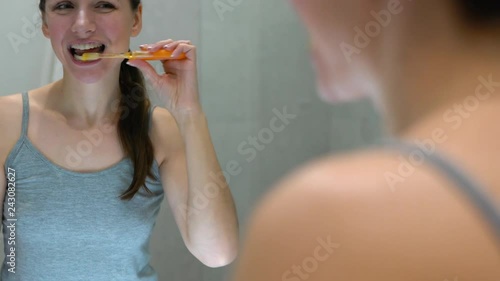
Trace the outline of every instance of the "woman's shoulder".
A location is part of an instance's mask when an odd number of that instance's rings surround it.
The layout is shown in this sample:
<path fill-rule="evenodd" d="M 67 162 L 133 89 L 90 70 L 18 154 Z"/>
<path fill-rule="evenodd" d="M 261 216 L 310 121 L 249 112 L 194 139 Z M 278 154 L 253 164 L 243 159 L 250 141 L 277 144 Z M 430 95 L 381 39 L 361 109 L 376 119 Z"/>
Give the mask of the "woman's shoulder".
<path fill-rule="evenodd" d="M 31 89 L 27 91 L 8 95 L 4 96 L 0 96 L 0 127 L 4 128 L 14 126 L 14 129 L 18 127 L 21 128 L 21 125 L 23 113 L 23 94 L 25 93 L 29 95 L 28 99 L 29 101 L 29 109 L 31 113 L 34 110 L 44 110 L 44 106 L 46 103 L 47 97 L 51 90 L 57 82 L 55 82 L 50 84 L 44 85 L 38 88 Z"/>
<path fill-rule="evenodd" d="M 19 121 L 22 116 L 22 93 L 15 93 L 17 94 L 12 94 L 4 96 L 0 96 L 0 127 L 4 133 L 5 131 L 10 132 L 11 127 L 17 125 L 15 121 Z"/>
<path fill-rule="evenodd" d="M 432 165 L 418 164 L 412 161 L 397 150 L 391 150 L 374 148 L 348 153 L 327 156 L 317 159 L 299 167 L 279 182 L 269 193 L 266 200 L 272 205 L 277 201 L 292 205 L 294 201 L 302 201 L 309 207 L 320 213 L 327 210 L 333 213 L 342 213 L 345 218 L 353 215 L 353 221 L 360 219 L 362 221 L 368 217 L 358 217 L 361 210 L 366 210 L 365 215 L 370 216 L 390 217 L 398 213 L 399 226 L 403 227 L 426 217 L 435 217 L 435 211 L 439 210 L 447 212 L 451 219 L 477 224 L 476 217 L 469 215 L 472 207 L 469 201 L 460 194 L 450 179 Z M 380 221 L 381 225 L 392 221 Z"/>
<path fill-rule="evenodd" d="M 160 166 L 168 157 L 168 155 L 172 153 L 172 151 L 183 145 L 182 137 L 181 136 L 175 119 L 170 112 L 166 109 L 157 105 L 152 112 L 151 121 L 150 137 L 157 156 L 157 161 Z"/>
<path fill-rule="evenodd" d="M 22 95 L 23 94 L 19 93 L 9 95 L 0 97 L 0 131 L 2 132 L 0 140 L 0 159 L 3 164 L 7 154 L 14 145 L 21 133 L 22 123 Z"/>
<path fill-rule="evenodd" d="M 334 154 L 330 154 L 306 163 L 296 168 L 279 182 L 276 185 L 268 194 L 268 200 L 272 200 L 276 198 L 282 198 L 282 200 L 294 194 L 299 197 L 303 194 L 316 198 L 320 198 L 344 196 L 367 193 L 374 195 L 378 194 L 382 196 L 393 193 L 394 190 L 386 179 L 391 172 L 397 171 L 400 161 L 395 154 L 386 151 L 373 149 L 374 150 L 366 150 Z"/>
<path fill-rule="evenodd" d="M 351 279 L 366 280 L 374 276 L 385 276 L 385 278 L 370 280 L 401 280 L 393 277 L 395 268 L 420 280 L 432 274 L 443 274 L 452 273 L 471 276 L 479 270 L 489 277 L 499 273 L 500 269 L 491 270 L 491 266 L 499 262 L 492 237 L 488 235 L 488 229 L 477 218 L 466 200 L 455 193 L 447 180 L 427 166 L 415 167 L 412 173 L 402 172 L 401 167 L 403 161 L 398 154 L 382 150 L 367 150 L 354 153 L 324 157 L 302 166 L 278 183 L 257 207 L 251 219 L 246 253 L 243 259 L 250 260 L 265 253 L 273 253 L 266 262 L 282 260 L 284 267 L 303 261 L 303 267 L 311 268 L 308 258 L 317 253 L 314 247 L 323 247 L 324 253 L 314 261 L 320 267 L 314 274 L 314 280 L 325 280 L 333 275 L 354 277 Z M 260 276 L 283 276 L 283 267 L 279 267 L 280 272 L 259 272 Z M 400 184 L 395 187 L 391 185 L 392 175 L 400 178 Z M 425 263 L 429 265 L 425 272 L 414 265 Z M 326 250 L 325 245 L 333 246 Z M 290 269 L 289 277 L 294 275 Z M 456 263 L 449 264 L 450 259 Z M 254 264 L 249 267 L 260 267 Z"/>
<path fill-rule="evenodd" d="M 6 95 L 4 96 L 0 96 L 0 107 L 3 109 L 1 113 L 0 111 L 0 114 L 3 113 L 3 110 L 8 110 L 13 106 L 15 106 L 19 104 L 22 104 L 22 93 L 15 93 L 13 94 Z"/>

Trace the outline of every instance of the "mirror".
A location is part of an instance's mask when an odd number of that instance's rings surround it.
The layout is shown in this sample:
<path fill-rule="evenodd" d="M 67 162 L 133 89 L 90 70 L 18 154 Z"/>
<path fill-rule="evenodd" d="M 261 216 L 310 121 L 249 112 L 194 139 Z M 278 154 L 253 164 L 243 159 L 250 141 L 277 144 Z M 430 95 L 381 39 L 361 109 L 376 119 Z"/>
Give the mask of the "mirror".
<path fill-rule="evenodd" d="M 169 38 L 191 40 L 198 48 L 198 70 L 202 105 L 207 116 L 212 138 L 220 163 L 230 187 L 237 207 L 241 238 L 245 233 L 247 220 L 258 201 L 278 180 L 303 163 L 326 153 L 346 150 L 369 144 L 379 136 L 378 119 L 370 103 L 365 101 L 350 105 L 333 107 L 322 102 L 316 94 L 314 75 L 309 59 L 308 43 L 305 31 L 290 6 L 284 1 L 246 1 L 224 0 L 207 1 L 183 0 L 149 0 L 143 2 L 143 31 L 137 38 L 133 38 L 131 49 L 138 49 L 139 44 L 150 43 Z M 0 11 L 1 25 L 0 49 L 3 61 L 0 79 L 0 95 L 8 95 L 29 90 L 59 79 L 62 75 L 62 68 L 53 54 L 50 43 L 40 31 L 40 19 L 36 1 L 16 1 Z M 151 240 L 151 264 L 158 274 L 159 280 L 180 281 L 203 280 L 207 281 L 224 280 L 234 264 L 220 268 L 208 268 L 198 261 L 185 246 L 166 200 L 164 200 Z M 158 71 L 160 65 L 154 64 Z"/>

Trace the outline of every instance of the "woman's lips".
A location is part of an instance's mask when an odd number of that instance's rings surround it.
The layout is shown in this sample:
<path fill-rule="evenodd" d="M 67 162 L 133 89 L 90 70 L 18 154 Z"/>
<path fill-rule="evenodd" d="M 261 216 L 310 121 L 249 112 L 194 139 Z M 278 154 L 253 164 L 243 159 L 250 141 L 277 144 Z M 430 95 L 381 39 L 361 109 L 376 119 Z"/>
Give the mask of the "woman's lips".
<path fill-rule="evenodd" d="M 76 41 L 78 42 L 73 42 L 67 46 L 67 49 L 71 57 L 73 62 L 78 65 L 90 65 L 94 63 L 95 62 L 100 61 L 100 59 L 96 60 L 88 61 L 82 61 L 81 58 L 79 59 L 75 57 L 75 55 L 80 54 L 82 55 L 87 52 L 102 53 L 104 52 L 106 48 L 105 44 L 98 41 Z M 75 45 L 86 45 L 90 48 L 89 44 L 94 45 L 100 45 L 100 48 L 88 49 L 84 51 L 76 49 L 73 49 L 73 46 L 78 47 Z"/>

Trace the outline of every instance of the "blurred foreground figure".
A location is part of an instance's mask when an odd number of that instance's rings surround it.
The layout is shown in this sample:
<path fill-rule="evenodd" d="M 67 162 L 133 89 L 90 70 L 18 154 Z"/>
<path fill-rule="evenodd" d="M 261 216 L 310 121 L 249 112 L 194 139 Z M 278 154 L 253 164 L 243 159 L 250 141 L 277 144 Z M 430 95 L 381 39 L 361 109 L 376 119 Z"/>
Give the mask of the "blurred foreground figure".
<path fill-rule="evenodd" d="M 500 60 L 500 1 L 422 0 L 418 1 L 374 0 L 290 0 L 310 34 L 312 59 L 316 71 L 318 91 L 322 99 L 331 103 L 354 101 L 363 98 L 371 98 L 383 116 L 392 140 L 383 145 L 348 154 L 324 157 L 302 167 L 281 181 L 260 204 L 251 218 L 233 281 L 310 280 L 431 281 L 500 280 L 500 254 L 494 224 L 476 204 L 474 197 L 497 207 L 500 200 L 500 149 L 498 143 L 500 136 Z M 465 190 L 485 193 L 478 197 L 466 196 Z"/>

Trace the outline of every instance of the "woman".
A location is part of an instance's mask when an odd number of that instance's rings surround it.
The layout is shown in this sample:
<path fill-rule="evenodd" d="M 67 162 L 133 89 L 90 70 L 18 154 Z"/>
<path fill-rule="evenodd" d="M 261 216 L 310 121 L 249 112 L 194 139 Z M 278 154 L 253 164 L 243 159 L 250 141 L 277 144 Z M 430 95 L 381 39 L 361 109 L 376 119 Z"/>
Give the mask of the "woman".
<path fill-rule="evenodd" d="M 196 48 L 188 41 L 165 40 L 141 47 L 152 52 L 164 48 L 173 51 L 174 59 L 184 53 L 186 58 L 162 61 L 165 74 L 158 74 L 151 65 L 143 61 L 103 60 L 83 62 L 77 58 L 86 52 L 120 53 L 129 50 L 130 38 L 139 34 L 142 27 L 142 5 L 139 0 L 122 1 L 116 0 L 101 1 L 87 0 L 41 0 L 39 4 L 43 20 L 43 34 L 51 41 L 54 52 L 63 65 L 65 75 L 59 81 L 28 92 L 0 98 L 0 127 L 5 133 L 0 141 L 0 153 L 5 169 L 0 179 L 1 198 L 4 203 L 3 219 L 6 259 L 2 269 L 2 280 L 157 280 L 157 274 L 149 264 L 148 242 L 165 192 L 186 246 L 193 255 L 210 268 L 228 264 L 235 258 L 238 241 L 238 223 L 231 193 L 220 170 L 198 94 L 196 62 Z M 148 79 L 163 103 L 155 110 L 150 104 L 141 73 Z M 206 205 L 199 205 L 199 198 L 210 196 Z"/>
<path fill-rule="evenodd" d="M 299 169 L 282 181 L 259 205 L 250 221 L 245 243 L 233 279 L 238 281 L 303 280 L 381 280 L 385 281 L 408 280 L 500 280 L 499 240 L 487 218 L 460 189 L 465 187 L 484 191 L 492 207 L 500 201 L 500 152 L 498 148 L 500 109 L 500 6 L 498 1 L 477 0 L 409 1 L 385 0 L 290 0 L 310 34 L 318 87 L 323 99 L 332 102 L 355 100 L 368 93 L 382 111 L 395 140 L 386 145 L 335 157 L 328 156 Z M 452 164 L 459 167 L 458 173 L 451 176 Z M 436 154 L 445 158 L 444 164 L 435 159 Z M 428 162 L 421 161 L 423 151 L 428 155 Z"/>

